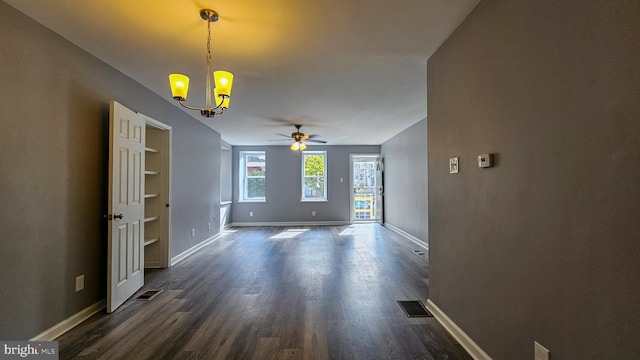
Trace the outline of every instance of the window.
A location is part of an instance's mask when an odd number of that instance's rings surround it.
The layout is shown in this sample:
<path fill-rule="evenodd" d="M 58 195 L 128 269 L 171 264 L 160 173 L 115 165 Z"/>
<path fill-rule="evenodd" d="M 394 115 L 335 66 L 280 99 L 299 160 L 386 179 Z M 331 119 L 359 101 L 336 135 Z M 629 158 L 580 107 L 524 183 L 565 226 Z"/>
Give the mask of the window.
<path fill-rule="evenodd" d="M 240 152 L 240 172 L 239 176 L 240 182 L 239 193 L 240 201 L 266 201 L 265 193 L 266 153 L 263 151 L 254 151 L 252 152 Z"/>
<path fill-rule="evenodd" d="M 326 180 L 326 151 L 309 151 L 302 153 L 302 201 L 327 201 Z"/>

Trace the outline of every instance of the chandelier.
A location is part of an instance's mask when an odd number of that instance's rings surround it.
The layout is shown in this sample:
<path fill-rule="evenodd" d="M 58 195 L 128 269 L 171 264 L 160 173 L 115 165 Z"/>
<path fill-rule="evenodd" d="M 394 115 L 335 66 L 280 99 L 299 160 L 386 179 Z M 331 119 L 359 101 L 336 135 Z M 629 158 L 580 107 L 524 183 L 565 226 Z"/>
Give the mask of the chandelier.
<path fill-rule="evenodd" d="M 212 75 L 211 66 L 211 23 L 218 21 L 219 17 L 216 11 L 208 9 L 201 9 L 200 15 L 207 23 L 208 36 L 207 39 L 207 67 L 206 90 L 206 102 L 204 108 L 198 108 L 183 104 L 187 97 L 189 82 L 189 78 L 181 74 L 170 74 L 169 79 L 173 98 L 179 102 L 184 107 L 193 110 L 199 110 L 202 116 L 211 117 L 222 114 L 229 106 L 233 77 L 232 73 L 225 71 L 215 71 Z M 215 86 L 212 90 L 212 79 Z"/>

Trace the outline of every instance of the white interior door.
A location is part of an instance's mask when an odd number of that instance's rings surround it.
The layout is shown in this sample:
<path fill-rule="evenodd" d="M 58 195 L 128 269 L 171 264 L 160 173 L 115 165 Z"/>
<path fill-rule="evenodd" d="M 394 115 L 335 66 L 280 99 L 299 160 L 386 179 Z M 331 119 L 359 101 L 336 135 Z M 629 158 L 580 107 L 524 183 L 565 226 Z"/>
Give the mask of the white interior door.
<path fill-rule="evenodd" d="M 109 207 L 108 211 L 109 225 L 108 263 L 107 312 L 112 312 L 144 285 L 144 200 L 145 138 L 145 121 L 136 113 L 111 100 L 110 107 Z"/>

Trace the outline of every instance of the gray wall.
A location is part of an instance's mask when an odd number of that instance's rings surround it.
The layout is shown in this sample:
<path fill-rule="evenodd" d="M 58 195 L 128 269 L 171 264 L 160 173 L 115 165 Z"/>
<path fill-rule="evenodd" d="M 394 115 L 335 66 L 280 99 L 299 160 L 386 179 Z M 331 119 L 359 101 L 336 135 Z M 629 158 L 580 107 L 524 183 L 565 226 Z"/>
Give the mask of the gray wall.
<path fill-rule="evenodd" d="M 220 193 L 221 191 L 220 197 L 222 201 L 231 201 L 232 199 L 232 146 L 224 141 L 222 141 L 221 163 L 220 168 L 220 174 L 221 180 Z"/>
<path fill-rule="evenodd" d="M 175 256 L 220 232 L 220 186 L 221 144 L 220 135 L 200 122 L 186 115 L 171 104 L 163 104 L 174 113 L 176 121 L 167 121 L 173 128 L 171 195 L 171 233 L 172 237 L 171 254 Z M 191 236 L 191 229 L 195 229 L 195 237 Z M 156 97 L 155 100 L 161 103 L 164 99 Z M 210 221 L 211 229 L 207 229 Z"/>
<path fill-rule="evenodd" d="M 292 151 L 288 146 L 233 146 L 233 198 L 232 223 L 249 222 L 300 222 L 323 221 L 349 221 L 349 208 L 350 196 L 349 179 L 351 175 L 349 154 L 377 154 L 381 151 L 379 146 L 308 146 L 307 151 L 327 151 L 327 202 L 301 202 L 301 153 Z M 256 203 L 238 202 L 238 177 L 239 151 L 266 151 L 266 203 Z M 254 213 L 253 217 L 248 216 L 250 211 Z M 312 211 L 316 211 L 315 217 L 311 215 Z M 344 178 L 344 182 L 340 183 L 339 178 Z"/>
<path fill-rule="evenodd" d="M 428 242 L 427 169 L 427 120 L 425 119 L 410 127 L 386 142 L 381 147 L 381 151 L 384 162 L 384 218 L 385 224 L 390 224 L 425 242 Z"/>
<path fill-rule="evenodd" d="M 219 200 L 220 135 L 140 85 L 4 3 L 0 2 L 0 96 L 0 120 L 2 127 L 0 135 L 0 265 L 0 340 L 25 340 L 106 297 L 106 224 L 101 217 L 107 210 L 108 122 L 109 99 L 113 99 L 173 127 L 172 214 L 172 256 L 218 232 Z M 75 293 L 75 276 L 85 274 L 85 290 Z M 195 239 L 190 237 L 191 228 L 197 228 Z M 214 224 L 209 232 L 206 225 L 210 220 Z"/>
<path fill-rule="evenodd" d="M 220 187 L 220 198 L 224 205 L 221 202 L 219 225 L 221 229 L 230 224 L 231 223 L 232 195 L 232 182 L 233 178 L 232 173 L 233 168 L 232 163 L 232 146 L 223 140 L 222 143 L 221 162 L 220 171 L 221 182 Z"/>
<path fill-rule="evenodd" d="M 569 1 L 483 0 L 428 62 L 428 106 L 430 297 L 443 310 L 495 360 L 532 359 L 534 339 L 551 349 L 551 359 L 640 359 L 640 155 L 640 1 Z M 497 153 L 495 168 L 478 169 L 476 156 L 485 152 Z M 447 160 L 454 156 L 460 156 L 460 174 L 448 175 Z"/>

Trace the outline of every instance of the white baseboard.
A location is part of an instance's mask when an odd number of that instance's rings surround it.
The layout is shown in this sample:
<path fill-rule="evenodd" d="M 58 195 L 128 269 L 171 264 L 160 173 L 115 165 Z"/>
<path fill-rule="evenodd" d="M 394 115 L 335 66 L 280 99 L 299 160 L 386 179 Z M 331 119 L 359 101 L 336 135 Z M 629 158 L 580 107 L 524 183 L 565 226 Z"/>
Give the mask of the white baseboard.
<path fill-rule="evenodd" d="M 173 266 L 184 259 L 193 254 L 205 246 L 208 245 L 218 239 L 222 235 L 219 233 L 197 244 L 172 258 L 171 259 L 171 266 Z"/>
<path fill-rule="evenodd" d="M 442 325 L 461 345 L 475 360 L 492 360 L 490 356 L 483 351 L 464 331 L 460 328 L 434 303 L 429 298 L 425 305 L 426 307 Z"/>
<path fill-rule="evenodd" d="M 81 323 L 98 312 L 106 308 L 106 299 L 104 299 L 84 309 L 41 333 L 30 339 L 30 341 L 52 341 Z"/>
<path fill-rule="evenodd" d="M 229 225 L 232 227 L 236 227 L 275 226 L 331 226 L 350 225 L 351 223 L 347 221 L 306 221 L 302 222 L 235 222 Z"/>
<path fill-rule="evenodd" d="M 420 239 L 398 228 L 391 224 L 384 222 L 384 226 L 397 233 L 403 236 L 417 245 L 423 248 L 428 251 L 429 250 L 428 246 L 429 245 Z"/>

